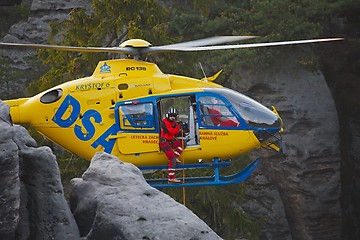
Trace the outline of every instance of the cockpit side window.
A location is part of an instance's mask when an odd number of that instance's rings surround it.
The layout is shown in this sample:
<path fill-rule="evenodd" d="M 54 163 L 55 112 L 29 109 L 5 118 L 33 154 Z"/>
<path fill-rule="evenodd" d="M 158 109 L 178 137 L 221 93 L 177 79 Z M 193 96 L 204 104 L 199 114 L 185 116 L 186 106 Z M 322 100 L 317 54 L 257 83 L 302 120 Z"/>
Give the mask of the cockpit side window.
<path fill-rule="evenodd" d="M 227 105 L 220 99 L 214 96 L 203 96 L 198 99 L 199 106 L 200 108 L 200 112 L 201 124 L 205 126 L 226 127 L 235 127 L 239 126 L 239 122 L 233 114 L 229 109 Z"/>
<path fill-rule="evenodd" d="M 227 99 L 232 106 L 232 109 L 237 112 L 244 121 L 245 124 L 251 127 L 258 128 L 281 128 L 282 125 L 281 120 L 276 114 L 264 106 L 252 99 L 244 95 L 229 89 L 224 88 L 212 89 L 207 89 L 207 92 L 211 92 L 222 96 Z"/>
<path fill-rule="evenodd" d="M 128 104 L 120 105 L 119 107 L 119 111 L 120 125 L 121 129 L 138 129 L 151 130 L 155 129 L 155 118 L 153 110 L 153 103 L 138 103 L 136 104 Z"/>

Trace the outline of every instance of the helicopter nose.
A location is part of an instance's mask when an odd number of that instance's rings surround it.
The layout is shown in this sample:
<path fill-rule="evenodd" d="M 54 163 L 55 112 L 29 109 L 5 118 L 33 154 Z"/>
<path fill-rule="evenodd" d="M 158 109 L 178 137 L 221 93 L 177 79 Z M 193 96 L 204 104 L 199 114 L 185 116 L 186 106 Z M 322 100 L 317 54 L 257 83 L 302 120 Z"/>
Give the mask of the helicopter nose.
<path fill-rule="evenodd" d="M 260 130 L 256 130 L 255 129 L 254 134 L 260 143 L 263 144 L 267 142 L 268 140 L 281 133 L 281 129 L 280 131 L 278 131 L 271 129 L 262 129 Z"/>
<path fill-rule="evenodd" d="M 281 118 L 275 108 L 273 106 L 273 108 L 272 112 L 275 113 L 275 117 L 274 121 L 270 124 L 263 124 L 263 126 L 259 127 L 258 130 L 255 130 L 254 133 L 260 143 L 265 143 L 269 139 L 273 137 L 277 134 L 281 134 L 284 131 L 283 126 L 283 122 Z"/>
<path fill-rule="evenodd" d="M 277 119 L 272 127 L 265 128 L 257 130 L 253 132 L 256 137 L 261 144 L 261 146 L 265 148 L 274 150 L 283 154 L 285 154 L 284 143 L 283 139 L 282 138 L 282 133 L 284 132 L 282 119 L 281 118 L 275 108 L 273 106 L 273 112 L 277 115 Z M 276 126 L 275 128 L 273 127 Z"/>
<path fill-rule="evenodd" d="M 253 132 L 253 133 L 259 142 L 261 147 L 268 149 L 274 150 L 283 154 L 285 154 L 284 143 L 282 136 L 283 128 L 277 129 L 273 129 L 267 128 L 269 129 L 263 128 L 265 129 L 261 129 L 254 131 Z"/>

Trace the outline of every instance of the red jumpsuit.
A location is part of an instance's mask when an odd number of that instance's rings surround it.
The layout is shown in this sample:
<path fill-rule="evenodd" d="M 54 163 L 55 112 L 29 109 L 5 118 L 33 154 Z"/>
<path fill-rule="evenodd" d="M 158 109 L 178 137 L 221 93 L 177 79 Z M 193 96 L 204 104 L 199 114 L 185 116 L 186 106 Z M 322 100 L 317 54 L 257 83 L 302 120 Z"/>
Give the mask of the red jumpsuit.
<path fill-rule="evenodd" d="M 210 116 L 215 126 L 231 126 L 233 127 L 238 126 L 240 125 L 232 120 L 228 119 L 223 120 L 221 112 L 217 110 L 212 108 L 212 109 L 207 110 L 209 111 L 209 114 L 213 114 Z"/>
<path fill-rule="evenodd" d="M 167 118 L 164 118 L 161 123 L 160 140 L 159 142 L 160 148 L 164 152 L 167 157 L 169 161 L 168 166 L 168 179 L 170 180 L 174 180 L 175 178 L 175 172 L 176 162 L 179 161 L 178 158 L 181 154 L 183 150 L 182 145 L 182 141 L 177 139 L 176 137 L 179 133 L 181 128 L 179 124 L 175 121 L 171 121 Z"/>

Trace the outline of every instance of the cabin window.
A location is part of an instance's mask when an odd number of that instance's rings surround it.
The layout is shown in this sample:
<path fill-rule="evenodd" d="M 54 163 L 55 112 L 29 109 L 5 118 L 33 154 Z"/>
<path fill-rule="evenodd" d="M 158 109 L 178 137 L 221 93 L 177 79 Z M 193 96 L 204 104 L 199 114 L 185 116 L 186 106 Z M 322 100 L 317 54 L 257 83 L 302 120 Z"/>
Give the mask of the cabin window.
<path fill-rule="evenodd" d="M 220 99 L 216 97 L 212 96 L 204 96 L 199 98 L 200 113 L 201 123 L 203 126 L 226 127 L 235 127 L 239 126 L 239 122 L 237 119 L 229 109 L 227 105 Z"/>
<path fill-rule="evenodd" d="M 224 88 L 218 89 L 211 89 L 211 91 L 217 94 L 220 94 L 225 97 L 240 115 L 245 121 L 249 126 L 259 128 L 281 128 L 282 125 L 281 120 L 275 113 L 271 111 L 267 108 L 254 100 L 244 95 L 229 89 Z"/>
<path fill-rule="evenodd" d="M 62 89 L 55 89 L 46 93 L 40 97 L 40 102 L 44 103 L 46 104 L 55 102 L 61 98 L 63 93 Z"/>
<path fill-rule="evenodd" d="M 120 105 L 119 107 L 120 121 L 120 125 L 122 129 L 142 129 L 151 130 L 155 129 L 155 124 L 153 108 L 153 104 L 151 103 L 139 103 L 135 104 L 130 104 Z"/>

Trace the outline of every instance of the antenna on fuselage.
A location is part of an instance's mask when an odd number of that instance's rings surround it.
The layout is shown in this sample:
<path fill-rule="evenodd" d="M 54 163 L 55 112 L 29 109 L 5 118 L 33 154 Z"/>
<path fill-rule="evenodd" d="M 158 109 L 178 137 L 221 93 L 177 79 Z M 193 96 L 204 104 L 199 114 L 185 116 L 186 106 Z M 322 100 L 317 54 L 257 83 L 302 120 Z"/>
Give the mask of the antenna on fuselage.
<path fill-rule="evenodd" d="M 207 81 L 207 77 L 204 70 L 202 65 L 200 61 L 199 64 L 204 76 L 203 80 L 204 78 L 204 81 L 208 82 Z"/>

